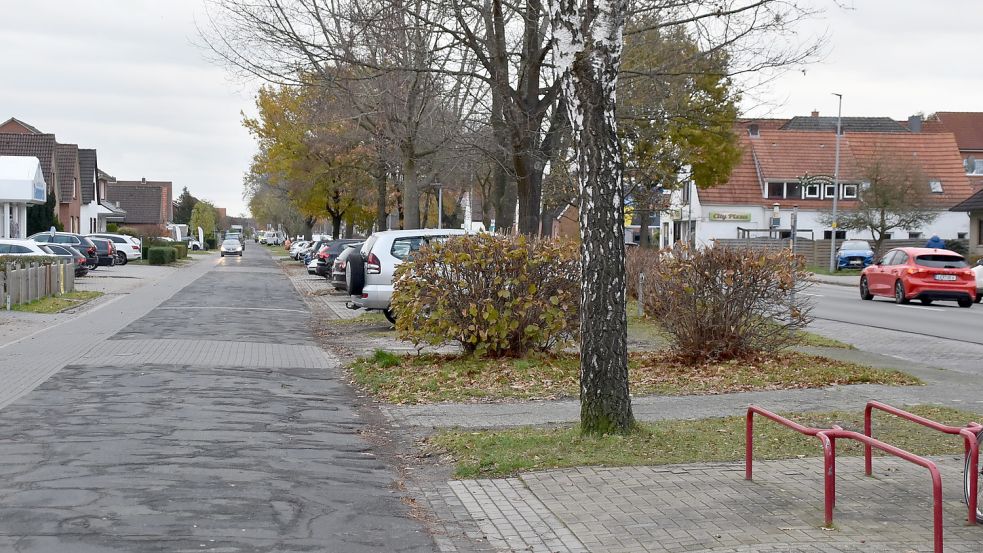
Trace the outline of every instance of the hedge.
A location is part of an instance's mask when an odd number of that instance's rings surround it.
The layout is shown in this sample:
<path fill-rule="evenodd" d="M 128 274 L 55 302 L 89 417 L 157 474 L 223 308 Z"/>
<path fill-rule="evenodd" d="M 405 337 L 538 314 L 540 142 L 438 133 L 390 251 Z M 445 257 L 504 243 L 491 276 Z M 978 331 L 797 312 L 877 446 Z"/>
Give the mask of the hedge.
<path fill-rule="evenodd" d="M 154 246 L 149 248 L 148 253 L 148 260 L 151 265 L 161 265 L 171 263 L 175 261 L 178 253 L 174 247 Z"/>
<path fill-rule="evenodd" d="M 174 244 L 172 247 L 176 250 L 176 254 L 178 259 L 184 259 L 188 257 L 188 248 L 186 244 L 180 243 L 182 244 Z"/>
<path fill-rule="evenodd" d="M 10 263 L 22 266 L 27 266 L 33 263 L 41 265 L 50 265 L 59 262 L 62 258 L 52 258 L 51 256 L 0 255 L 0 272 L 5 272 L 7 264 Z"/>

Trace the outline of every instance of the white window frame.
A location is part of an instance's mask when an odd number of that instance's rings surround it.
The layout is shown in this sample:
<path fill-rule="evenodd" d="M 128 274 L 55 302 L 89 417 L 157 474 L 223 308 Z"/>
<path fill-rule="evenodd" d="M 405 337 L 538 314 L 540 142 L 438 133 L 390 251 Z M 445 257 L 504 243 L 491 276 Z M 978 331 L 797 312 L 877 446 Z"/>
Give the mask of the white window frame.
<path fill-rule="evenodd" d="M 973 173 L 971 174 L 978 175 L 983 175 L 983 159 L 975 159 L 974 162 Z"/>
<path fill-rule="evenodd" d="M 818 199 L 821 197 L 822 187 L 819 183 L 809 183 L 811 184 L 806 184 L 801 187 L 801 193 L 803 199 Z M 814 193 L 810 193 L 810 189 L 814 189 Z"/>
<path fill-rule="evenodd" d="M 936 194 L 940 194 L 944 193 L 942 182 L 940 179 L 929 179 L 929 185 L 931 193 Z"/>
<path fill-rule="evenodd" d="M 841 184 L 841 199 L 856 199 L 858 196 L 859 188 L 857 184 Z"/>
<path fill-rule="evenodd" d="M 823 192 L 823 198 L 828 199 L 832 199 L 835 195 L 836 185 L 833 183 L 825 183 L 822 188 Z"/>

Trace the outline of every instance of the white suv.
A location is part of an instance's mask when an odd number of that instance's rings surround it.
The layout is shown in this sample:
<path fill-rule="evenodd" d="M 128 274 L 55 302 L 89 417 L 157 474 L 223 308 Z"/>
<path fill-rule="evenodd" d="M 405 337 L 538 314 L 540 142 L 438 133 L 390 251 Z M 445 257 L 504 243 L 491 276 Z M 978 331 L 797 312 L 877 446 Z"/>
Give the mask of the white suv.
<path fill-rule="evenodd" d="M 350 255 L 346 267 L 346 285 L 348 293 L 354 297 L 347 306 L 353 309 L 381 310 L 390 321 L 395 323 L 395 317 L 389 308 L 393 289 L 393 274 L 397 265 L 409 259 L 411 254 L 430 242 L 445 240 L 452 236 L 466 235 L 466 231 L 459 229 L 416 229 L 377 232 L 370 236 L 362 246 L 359 255 Z"/>
<path fill-rule="evenodd" d="M 124 265 L 130 260 L 139 260 L 142 256 L 141 241 L 133 236 L 120 234 L 106 233 L 94 233 L 87 236 L 108 239 L 112 241 L 117 252 L 118 264 Z"/>

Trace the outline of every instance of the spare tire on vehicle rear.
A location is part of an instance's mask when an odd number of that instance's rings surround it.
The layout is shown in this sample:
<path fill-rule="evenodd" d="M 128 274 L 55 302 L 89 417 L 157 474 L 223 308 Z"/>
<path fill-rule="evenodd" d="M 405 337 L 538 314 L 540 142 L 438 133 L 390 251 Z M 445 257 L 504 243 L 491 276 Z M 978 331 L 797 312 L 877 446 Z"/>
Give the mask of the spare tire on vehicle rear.
<path fill-rule="evenodd" d="M 345 271 L 346 273 L 346 288 L 349 295 L 361 295 L 365 284 L 364 265 L 364 261 L 358 252 L 353 252 L 348 258 Z"/>

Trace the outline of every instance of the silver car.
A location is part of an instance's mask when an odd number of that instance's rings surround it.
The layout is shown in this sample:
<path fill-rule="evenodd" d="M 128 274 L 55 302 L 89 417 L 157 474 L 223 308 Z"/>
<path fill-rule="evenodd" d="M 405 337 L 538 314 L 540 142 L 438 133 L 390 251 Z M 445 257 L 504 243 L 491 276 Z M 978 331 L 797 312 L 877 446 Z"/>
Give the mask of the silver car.
<path fill-rule="evenodd" d="M 220 252 L 222 257 L 229 255 L 235 255 L 242 256 L 243 249 L 242 245 L 238 239 L 234 238 L 224 240 L 221 245 Z"/>
<path fill-rule="evenodd" d="M 467 234 L 463 229 L 416 229 L 378 232 L 370 236 L 362 246 L 359 255 L 350 254 L 346 268 L 346 288 L 353 297 L 348 306 L 353 309 L 381 310 L 391 322 L 395 322 L 395 316 L 390 309 L 393 286 L 393 276 L 396 266 L 409 259 L 411 255 L 425 244 Z"/>

